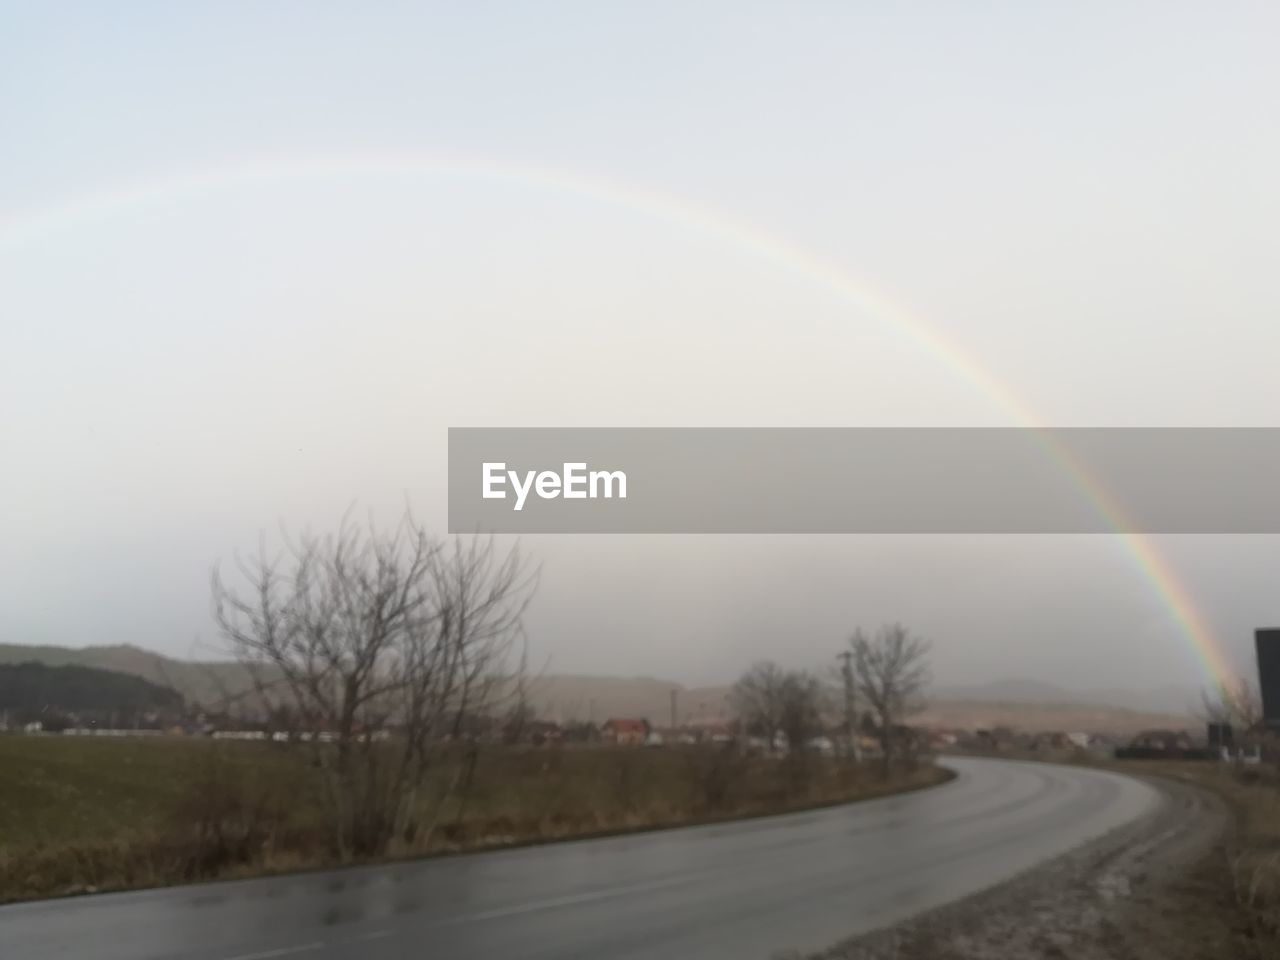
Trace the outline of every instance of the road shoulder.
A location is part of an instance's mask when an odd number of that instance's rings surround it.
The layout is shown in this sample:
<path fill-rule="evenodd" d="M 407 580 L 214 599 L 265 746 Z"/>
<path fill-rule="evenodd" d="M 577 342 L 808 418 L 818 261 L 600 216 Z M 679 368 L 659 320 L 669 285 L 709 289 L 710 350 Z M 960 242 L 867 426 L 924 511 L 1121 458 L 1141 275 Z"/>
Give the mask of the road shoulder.
<path fill-rule="evenodd" d="M 826 960 L 1029 960 L 1045 958 L 1080 960 L 1195 960 L 1233 956 L 1229 881 L 1219 842 L 1229 821 L 1226 805 L 1216 796 L 1195 786 L 1160 777 L 1140 777 L 1159 791 L 1162 800 L 1154 812 L 999 886 L 881 931 L 851 939 L 815 956 Z"/>

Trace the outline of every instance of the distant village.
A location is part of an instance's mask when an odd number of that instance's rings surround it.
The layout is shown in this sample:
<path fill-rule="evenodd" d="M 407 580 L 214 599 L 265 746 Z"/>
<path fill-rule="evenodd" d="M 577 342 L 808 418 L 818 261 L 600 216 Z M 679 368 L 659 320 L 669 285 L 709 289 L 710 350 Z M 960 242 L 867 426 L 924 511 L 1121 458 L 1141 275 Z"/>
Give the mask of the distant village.
<path fill-rule="evenodd" d="M 674 725 L 654 724 L 646 716 L 610 717 L 599 723 L 583 720 L 560 721 L 528 717 L 475 718 L 466 730 L 441 739 L 465 739 L 484 744 L 546 748 L 587 745 L 646 748 L 710 746 L 739 749 L 749 754 L 776 755 L 791 753 L 792 745 L 780 730 L 770 737 L 746 729 L 735 719 L 694 720 Z M 899 739 L 910 740 L 915 749 L 929 753 L 955 752 L 1013 756 L 1083 753 L 1101 757 L 1190 759 L 1218 757 L 1225 747 L 1246 757 L 1258 752 L 1261 744 L 1245 736 L 1239 744 L 1211 743 L 1212 735 L 1197 735 L 1188 730 L 1152 729 L 1130 737 L 1082 731 L 1025 732 L 1008 727 L 977 729 L 906 727 L 894 732 Z M 180 722 L 161 713 L 143 713 L 128 717 L 85 717 L 61 713 L 52 723 L 36 719 L 14 724 L 6 712 L 0 712 L 0 732 L 87 737 L 202 737 L 217 740 L 288 742 L 331 742 L 336 735 L 321 728 L 306 729 L 263 722 L 254 723 L 224 715 L 200 713 Z M 882 744 L 868 717 L 854 742 L 841 723 L 830 723 L 805 741 L 801 749 L 825 756 L 857 750 L 862 757 L 878 757 Z M 360 734 L 364 739 L 383 740 L 394 736 L 394 729 L 386 728 Z"/>
<path fill-rule="evenodd" d="M 247 709 L 243 701 L 232 697 L 215 710 L 185 701 L 178 693 L 135 677 L 83 667 L 47 667 L 34 663 L 0 666 L 0 732 L 87 737 L 181 737 L 284 743 L 329 742 L 338 738 L 334 730 L 280 706 L 267 711 Z M 871 713 L 840 715 L 826 707 L 809 722 L 802 744 L 792 744 L 785 732 L 738 718 L 728 695 L 700 697 L 682 712 L 677 689 L 662 691 L 669 704 L 663 723 L 646 710 L 610 716 L 596 722 L 597 700 L 543 701 L 539 710 L 521 696 L 509 700 L 493 714 L 461 716 L 439 734 L 438 740 L 544 748 L 596 745 L 615 747 L 715 747 L 771 756 L 790 754 L 797 749 L 814 754 L 878 757 L 886 742 Z M 1027 731 L 1008 725 L 964 727 L 922 723 L 892 727 L 889 740 L 913 754 L 953 752 L 992 755 L 1062 757 L 1073 753 L 1099 757 L 1194 759 L 1226 756 L 1247 760 L 1260 756 L 1267 741 L 1261 723 L 1211 722 L 1199 730 L 1160 728 L 1129 734 L 1092 730 Z M 355 728 L 354 735 L 362 739 L 381 740 L 395 736 L 394 722 L 375 728 Z"/>

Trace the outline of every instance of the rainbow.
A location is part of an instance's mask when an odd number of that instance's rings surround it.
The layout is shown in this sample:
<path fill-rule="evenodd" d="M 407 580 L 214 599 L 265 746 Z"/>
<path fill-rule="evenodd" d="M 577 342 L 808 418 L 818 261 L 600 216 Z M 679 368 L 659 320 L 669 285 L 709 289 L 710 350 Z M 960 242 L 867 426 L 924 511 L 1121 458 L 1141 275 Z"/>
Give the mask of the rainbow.
<path fill-rule="evenodd" d="M 1047 426 L 1031 407 L 959 346 L 862 279 L 817 254 L 753 224 L 648 188 L 587 175 L 464 154 L 405 153 L 312 158 L 264 158 L 125 185 L 0 219 L 0 250 L 34 242 L 46 235 L 136 209 L 254 184 L 358 177 L 461 178 L 512 183 L 571 194 L 700 232 L 767 260 L 827 289 L 842 301 L 902 334 L 996 404 L 1018 425 L 1042 432 Z M 1134 566 L 1163 600 L 1212 684 L 1231 682 L 1235 674 L 1231 661 L 1191 595 L 1148 537 L 1131 531 L 1122 511 L 1065 448 L 1048 434 L 1038 432 L 1043 448 L 1068 471 L 1116 532 Z"/>

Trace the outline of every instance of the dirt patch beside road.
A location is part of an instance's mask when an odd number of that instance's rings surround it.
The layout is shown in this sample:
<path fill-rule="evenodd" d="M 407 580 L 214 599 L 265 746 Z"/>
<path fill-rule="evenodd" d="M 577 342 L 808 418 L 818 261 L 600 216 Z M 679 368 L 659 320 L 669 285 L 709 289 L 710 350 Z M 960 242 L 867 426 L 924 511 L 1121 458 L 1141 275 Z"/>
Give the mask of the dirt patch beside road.
<path fill-rule="evenodd" d="M 1236 908 L 1226 859 L 1219 846 L 1229 819 L 1226 805 L 1212 792 L 1162 777 L 1145 778 L 1161 792 L 1163 800 L 1156 812 L 1000 886 L 886 930 L 855 938 L 817 956 L 825 960 L 1031 960 L 1204 960 L 1240 956 Z"/>

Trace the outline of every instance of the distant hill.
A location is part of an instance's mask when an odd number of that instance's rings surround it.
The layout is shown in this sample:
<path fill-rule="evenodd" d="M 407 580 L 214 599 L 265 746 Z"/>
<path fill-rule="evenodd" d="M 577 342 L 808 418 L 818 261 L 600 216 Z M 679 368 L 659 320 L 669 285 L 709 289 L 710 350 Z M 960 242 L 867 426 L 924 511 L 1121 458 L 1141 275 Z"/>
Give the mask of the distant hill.
<path fill-rule="evenodd" d="M 1149 728 L 1189 728 L 1197 722 L 1185 712 L 1135 709 L 1099 704 L 1052 685 L 1021 681 L 1005 681 L 991 684 L 988 690 L 976 688 L 942 688 L 930 695 L 928 708 L 914 719 L 931 725 L 969 729 L 1007 726 L 1030 732 L 1095 732 L 1128 736 Z M 550 675 L 529 681 L 527 694 L 533 708 L 546 719 L 602 721 L 611 716 L 642 716 L 659 725 L 666 725 L 671 714 L 671 691 L 675 692 L 678 722 L 728 720 L 732 715 L 728 701 L 731 686 L 686 687 L 671 681 L 643 678 Z"/>
<path fill-rule="evenodd" d="M 38 662 L 0 663 L 0 709 L 12 723 L 24 723 L 51 717 L 73 717 L 87 721 L 136 724 L 146 716 L 163 715 L 174 718 L 181 714 L 184 699 L 178 692 L 149 682 L 136 675 L 76 665 L 51 666 Z"/>
<path fill-rule="evenodd" d="M 965 701 L 987 701 L 1013 703 L 1055 703 L 1082 702 L 1083 694 L 1072 692 L 1054 684 L 1035 680 L 1006 678 L 976 684 L 964 685 L 946 685 L 935 688 L 932 694 L 943 699 Z"/>
<path fill-rule="evenodd" d="M 1191 727 L 1196 722 L 1180 703 L 1195 703 L 1194 690 L 1181 702 L 1178 691 L 1164 691 L 1156 696 L 1114 691 L 1110 693 L 1083 693 L 1032 680 L 998 680 L 983 684 L 934 688 L 930 695 L 930 706 L 920 719 L 931 724 L 965 728 L 1007 726 L 1034 732 L 1063 730 L 1130 734 L 1146 728 Z M 732 716 L 727 700 L 730 685 L 691 687 L 658 678 L 546 674 L 528 679 L 525 693 L 536 714 L 546 719 L 603 721 L 611 717 L 643 717 L 664 726 L 671 716 L 671 693 L 675 690 L 677 717 L 680 722 L 726 720 Z M 179 692 L 190 702 L 213 707 L 253 689 L 246 669 L 231 661 L 181 661 L 132 646 L 73 648 L 0 644 L 0 663 L 37 661 L 50 665 L 72 664 L 128 673 Z"/>
<path fill-rule="evenodd" d="M 1126 709 L 1149 713 L 1161 713 L 1181 716 L 1193 711 L 1200 702 L 1199 691 L 1193 688 L 1167 686 L 1144 690 L 1111 688 L 1092 690 L 1070 690 L 1051 683 L 1027 679 L 1001 679 L 978 684 L 937 686 L 931 693 L 935 699 L 951 701 L 1034 704 L 1063 704 L 1114 707 L 1122 704 Z"/>
<path fill-rule="evenodd" d="M 939 727 L 971 730 L 1005 727 L 1028 732 L 1084 732 L 1130 736 L 1144 730 L 1155 729 L 1193 729 L 1198 722 L 1187 714 L 1143 711 L 1085 703 L 1056 702 L 1044 703 L 975 701 L 932 699 L 926 710 L 916 718 L 917 722 Z"/>
<path fill-rule="evenodd" d="M 158 686 L 175 690 L 189 702 L 210 705 L 220 703 L 227 697 L 242 695 L 253 687 L 245 668 L 233 662 L 211 662 L 181 661 L 129 645 L 76 648 L 0 644 L 0 664 L 8 663 L 37 662 L 50 666 L 81 666 L 127 674 L 138 677 Z"/>
<path fill-rule="evenodd" d="M 530 703 L 541 716 L 555 720 L 593 720 L 599 724 L 610 717 L 645 717 L 655 724 L 666 725 L 669 721 L 672 706 L 671 695 L 675 691 L 677 718 L 682 723 L 693 721 L 711 722 L 731 719 L 728 702 L 729 686 L 688 687 L 672 681 L 643 677 L 620 677 L 550 674 L 531 678 L 527 684 L 527 696 Z"/>

